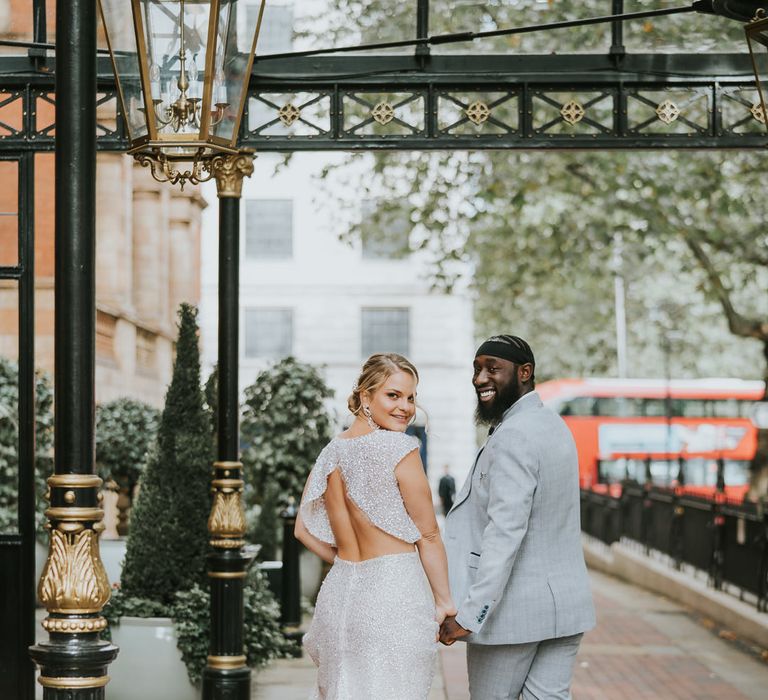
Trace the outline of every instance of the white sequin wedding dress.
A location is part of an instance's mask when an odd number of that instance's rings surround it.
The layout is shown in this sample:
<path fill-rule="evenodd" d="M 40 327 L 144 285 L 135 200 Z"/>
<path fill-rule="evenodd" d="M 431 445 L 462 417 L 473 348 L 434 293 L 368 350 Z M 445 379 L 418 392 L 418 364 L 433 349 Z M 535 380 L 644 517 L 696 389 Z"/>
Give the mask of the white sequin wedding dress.
<path fill-rule="evenodd" d="M 320 590 L 312 623 L 304 639 L 305 648 L 318 667 L 318 681 L 311 700 L 425 700 L 429 694 L 437 648 L 434 600 L 417 552 L 415 551 L 381 556 L 358 562 L 336 559 Z M 380 529 L 408 543 L 420 540 L 420 533 L 406 511 L 394 473 L 395 466 L 409 453 L 419 447 L 416 439 L 403 433 L 378 430 L 365 435 L 350 439 L 335 438 L 321 452 L 313 469 L 301 505 L 301 516 L 308 531 L 323 542 L 336 545 L 323 499 L 329 475 L 338 467 L 350 499 Z"/>

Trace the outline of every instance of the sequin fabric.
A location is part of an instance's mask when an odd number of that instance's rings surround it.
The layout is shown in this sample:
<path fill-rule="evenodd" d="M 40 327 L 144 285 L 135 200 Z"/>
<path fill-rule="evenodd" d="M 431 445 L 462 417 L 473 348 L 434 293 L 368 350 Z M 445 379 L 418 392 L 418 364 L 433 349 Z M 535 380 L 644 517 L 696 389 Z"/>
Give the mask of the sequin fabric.
<path fill-rule="evenodd" d="M 348 495 L 376 526 L 382 530 L 406 542 L 413 543 L 420 539 L 420 533 L 405 509 L 394 472 L 395 467 L 407 454 L 419 447 L 418 439 L 404 433 L 381 429 L 355 438 L 344 439 L 335 438 L 321 451 L 310 475 L 306 491 L 301 504 L 301 517 L 309 533 L 325 542 L 335 546 L 335 539 L 331 529 L 323 498 L 326 489 L 328 476 L 338 467 L 343 478 Z"/>
<path fill-rule="evenodd" d="M 309 700 L 426 700 L 431 686 L 437 649 L 434 601 L 417 552 L 386 555 L 359 562 L 336 559 L 320 590 L 312 623 L 304 639 L 304 647 L 318 667 L 317 685 Z"/>

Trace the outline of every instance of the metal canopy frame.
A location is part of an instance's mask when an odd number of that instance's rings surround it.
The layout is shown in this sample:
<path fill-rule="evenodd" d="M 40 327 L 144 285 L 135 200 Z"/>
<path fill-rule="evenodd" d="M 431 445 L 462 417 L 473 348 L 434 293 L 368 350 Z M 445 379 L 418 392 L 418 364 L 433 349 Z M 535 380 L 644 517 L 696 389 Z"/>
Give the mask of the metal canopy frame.
<path fill-rule="evenodd" d="M 619 65 L 611 55 L 502 55 L 377 56 L 301 57 L 255 62 L 239 141 L 242 146 L 262 151 L 340 150 L 533 149 L 764 148 L 768 143 L 747 54 L 627 54 Z M 53 124 L 39 117 L 41 103 L 55 104 L 53 68 L 38 58 L 0 57 L 0 151 L 54 150 Z M 119 111 L 114 80 L 107 59 L 100 57 L 98 149 L 121 152 L 128 148 L 127 134 Z M 21 111 L 21 122 L 12 123 L 3 115 Z"/>

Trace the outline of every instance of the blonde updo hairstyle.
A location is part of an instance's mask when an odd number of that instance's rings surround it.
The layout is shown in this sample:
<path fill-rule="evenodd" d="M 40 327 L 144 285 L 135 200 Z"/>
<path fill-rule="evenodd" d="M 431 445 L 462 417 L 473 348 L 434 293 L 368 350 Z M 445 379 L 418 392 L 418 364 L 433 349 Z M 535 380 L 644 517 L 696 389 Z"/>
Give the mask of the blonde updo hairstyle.
<path fill-rule="evenodd" d="M 362 404 L 361 395 L 366 394 L 371 395 L 377 391 L 391 375 L 401 371 L 410 373 L 418 384 L 419 376 L 414 365 L 405 357 L 396 353 L 377 353 L 370 356 L 365 362 L 353 390 L 348 399 L 348 407 L 351 413 L 356 416 L 362 411 Z"/>

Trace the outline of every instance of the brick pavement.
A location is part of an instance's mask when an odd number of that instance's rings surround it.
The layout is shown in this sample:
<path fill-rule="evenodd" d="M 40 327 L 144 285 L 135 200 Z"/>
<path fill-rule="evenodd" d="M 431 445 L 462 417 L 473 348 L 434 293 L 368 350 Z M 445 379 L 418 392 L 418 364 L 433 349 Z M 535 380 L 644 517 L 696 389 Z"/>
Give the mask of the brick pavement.
<path fill-rule="evenodd" d="M 640 699 L 673 700 L 764 700 L 768 695 L 768 664 L 743 646 L 723 639 L 700 623 L 684 608 L 663 598 L 599 573 L 591 572 L 592 582 L 598 614 L 598 627 L 586 635 L 579 654 L 575 671 L 573 700 L 629 700 Z M 253 700 L 306 700 L 314 679 L 314 669 L 307 659 L 278 662 L 255 678 Z M 439 661 L 440 671 L 429 700 L 468 700 L 464 644 L 457 644 L 449 648 L 441 647 Z"/>

